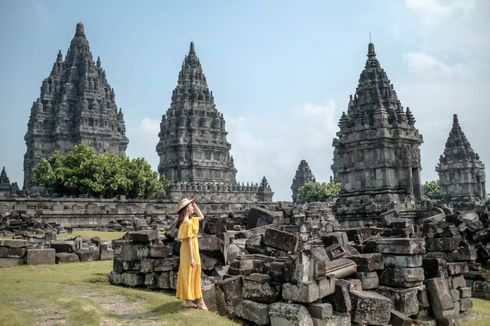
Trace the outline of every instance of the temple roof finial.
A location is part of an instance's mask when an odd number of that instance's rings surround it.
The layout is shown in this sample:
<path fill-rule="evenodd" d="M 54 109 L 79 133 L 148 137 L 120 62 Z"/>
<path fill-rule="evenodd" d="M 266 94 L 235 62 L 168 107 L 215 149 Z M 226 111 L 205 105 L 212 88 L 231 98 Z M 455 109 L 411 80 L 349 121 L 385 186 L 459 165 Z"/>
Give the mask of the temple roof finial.
<path fill-rule="evenodd" d="M 371 57 L 375 57 L 376 55 L 375 51 L 374 44 L 370 42 L 368 46 L 368 55 L 366 56 Z"/>
<path fill-rule="evenodd" d="M 81 22 L 79 22 L 76 27 L 76 31 L 75 36 L 81 36 L 85 37 L 84 26 Z"/>
<path fill-rule="evenodd" d="M 191 40 L 190 46 L 189 55 L 196 55 L 194 45 L 194 44 Z"/>
<path fill-rule="evenodd" d="M 459 122 L 457 114 L 453 114 L 453 124 L 459 124 Z"/>

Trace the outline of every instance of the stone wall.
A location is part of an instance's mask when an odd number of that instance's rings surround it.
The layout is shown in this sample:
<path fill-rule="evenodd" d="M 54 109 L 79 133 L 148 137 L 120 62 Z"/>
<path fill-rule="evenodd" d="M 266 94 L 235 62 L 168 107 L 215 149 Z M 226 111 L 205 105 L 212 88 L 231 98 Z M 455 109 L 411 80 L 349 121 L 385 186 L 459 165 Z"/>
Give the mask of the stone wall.
<path fill-rule="evenodd" d="M 17 198 L 13 199 L 0 199 L 0 214 L 3 216 L 11 214 L 13 212 L 19 212 L 25 216 L 40 218 L 44 223 L 53 223 L 58 224 L 62 227 L 84 226 L 89 227 L 106 226 L 111 222 L 122 218 L 127 219 L 132 217 L 137 218 L 148 218 L 153 216 L 160 218 L 176 218 L 176 202 L 168 200 L 136 200 L 114 199 L 74 198 Z M 252 202 L 245 199 L 242 201 L 210 200 L 198 200 L 200 206 L 204 213 L 208 215 L 215 215 L 242 210 L 252 205 Z"/>

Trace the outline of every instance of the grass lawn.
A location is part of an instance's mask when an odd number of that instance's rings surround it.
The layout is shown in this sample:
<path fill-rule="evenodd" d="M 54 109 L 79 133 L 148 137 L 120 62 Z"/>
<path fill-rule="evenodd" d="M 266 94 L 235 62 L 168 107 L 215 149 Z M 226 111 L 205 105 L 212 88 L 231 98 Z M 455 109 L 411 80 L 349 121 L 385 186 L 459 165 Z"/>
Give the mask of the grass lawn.
<path fill-rule="evenodd" d="M 462 326 L 486 326 L 490 325 L 490 301 L 488 300 L 476 299 L 472 299 L 473 303 L 473 308 L 474 314 L 470 321 L 462 323 Z"/>
<path fill-rule="evenodd" d="M 96 236 L 101 238 L 103 240 L 114 240 L 119 239 L 127 232 L 119 232 L 97 231 L 78 231 L 78 230 L 71 233 L 63 233 L 57 234 L 57 240 L 64 240 L 69 238 L 73 238 L 77 236 L 80 236 L 84 238 L 91 238 Z"/>
<path fill-rule="evenodd" d="M 172 295 L 110 285 L 107 279 L 107 274 L 112 268 L 112 261 L 98 261 L 94 262 L 38 266 L 26 265 L 10 268 L 0 269 L 0 325 L 48 325 L 162 325 L 236 325 L 231 321 L 214 313 L 180 307 L 182 303 Z"/>

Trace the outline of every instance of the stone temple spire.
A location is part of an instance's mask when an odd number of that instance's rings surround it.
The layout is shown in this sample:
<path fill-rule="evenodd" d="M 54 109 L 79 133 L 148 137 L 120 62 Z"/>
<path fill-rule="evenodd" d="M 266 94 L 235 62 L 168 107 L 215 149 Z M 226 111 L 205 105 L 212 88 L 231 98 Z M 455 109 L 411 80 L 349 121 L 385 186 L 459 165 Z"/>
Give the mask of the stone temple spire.
<path fill-rule="evenodd" d="M 314 176 L 308 164 L 305 160 L 301 160 L 299 165 L 297 169 L 291 186 L 292 194 L 292 198 L 293 202 L 297 202 L 298 200 L 297 196 L 298 194 L 298 190 L 307 182 L 314 182 L 316 181 Z"/>
<path fill-rule="evenodd" d="M 479 201 L 484 201 L 486 197 L 485 180 L 485 166 L 474 151 L 461 128 L 457 115 L 454 113 L 452 128 L 447 139 L 443 155 L 441 155 L 436 170 L 438 173 L 441 186 L 441 196 L 443 200 L 451 202 L 456 207 L 470 206 Z"/>
<path fill-rule="evenodd" d="M 56 150 L 63 154 L 77 144 L 81 143 L 91 146 L 99 153 L 124 153 L 128 144 L 128 140 L 125 135 L 125 126 L 122 114 L 118 112 L 114 91 L 107 81 L 105 72 L 100 65 L 94 62 L 83 24 L 79 22 L 64 61 L 60 50 L 57 55 L 50 74 L 42 83 L 40 96 L 33 104 L 28 125 L 28 130 L 25 136 L 27 151 L 24 157 L 24 187 L 27 191 L 32 185 L 32 168 L 43 158 L 48 156 Z"/>
<path fill-rule="evenodd" d="M 366 62 L 360 76 L 355 95 L 350 97 L 346 113 L 342 113 L 339 123 L 340 130 L 333 142 L 334 149 L 334 162 L 332 166 L 335 180 L 341 183 L 341 192 L 336 204 L 336 216 L 344 226 L 357 226 L 391 208 L 394 202 L 403 210 L 414 208 L 421 195 L 420 174 L 420 158 L 419 147 L 422 142 L 422 137 L 414 126 L 415 118 L 410 110 L 404 110 L 386 73 L 381 67 L 373 44 L 369 42 Z"/>
<path fill-rule="evenodd" d="M 192 42 L 188 53 L 185 57 L 178 78 L 177 85 L 172 94 L 171 106 L 163 116 L 160 126 L 159 141 L 156 149 L 160 158 L 159 173 L 164 176 L 174 184 L 181 182 L 190 183 L 212 183 L 229 186 L 236 185 L 236 171 L 230 152 L 231 145 L 226 138 L 225 121 L 222 114 L 216 109 L 213 96 L 209 90 L 203 70 Z"/>

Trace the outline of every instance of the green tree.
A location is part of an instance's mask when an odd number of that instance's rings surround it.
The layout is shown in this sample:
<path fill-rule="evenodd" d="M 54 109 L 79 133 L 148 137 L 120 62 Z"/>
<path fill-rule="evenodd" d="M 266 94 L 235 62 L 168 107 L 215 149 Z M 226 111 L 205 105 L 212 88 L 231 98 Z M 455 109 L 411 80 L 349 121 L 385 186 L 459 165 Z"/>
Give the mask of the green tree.
<path fill-rule="evenodd" d="M 323 183 L 317 182 L 306 182 L 298 191 L 298 200 L 302 203 L 314 202 L 319 201 L 326 201 L 339 195 L 341 187 L 340 183 L 336 182 Z"/>
<path fill-rule="evenodd" d="M 63 195 L 75 196 L 86 195 L 93 197 L 111 198 L 120 195 L 124 195 L 129 198 L 155 198 L 162 197 L 170 184 L 166 178 L 159 176 L 143 158 L 129 159 L 126 155 L 106 154 L 96 154 L 93 148 L 80 144 L 64 155 L 56 151 L 49 157 L 41 160 L 33 169 L 34 183 L 45 187 L 48 191 Z"/>
<path fill-rule="evenodd" d="M 441 198 L 441 188 L 439 180 L 432 180 L 424 183 L 423 188 L 424 195 L 428 197 L 430 199 L 437 199 Z"/>

